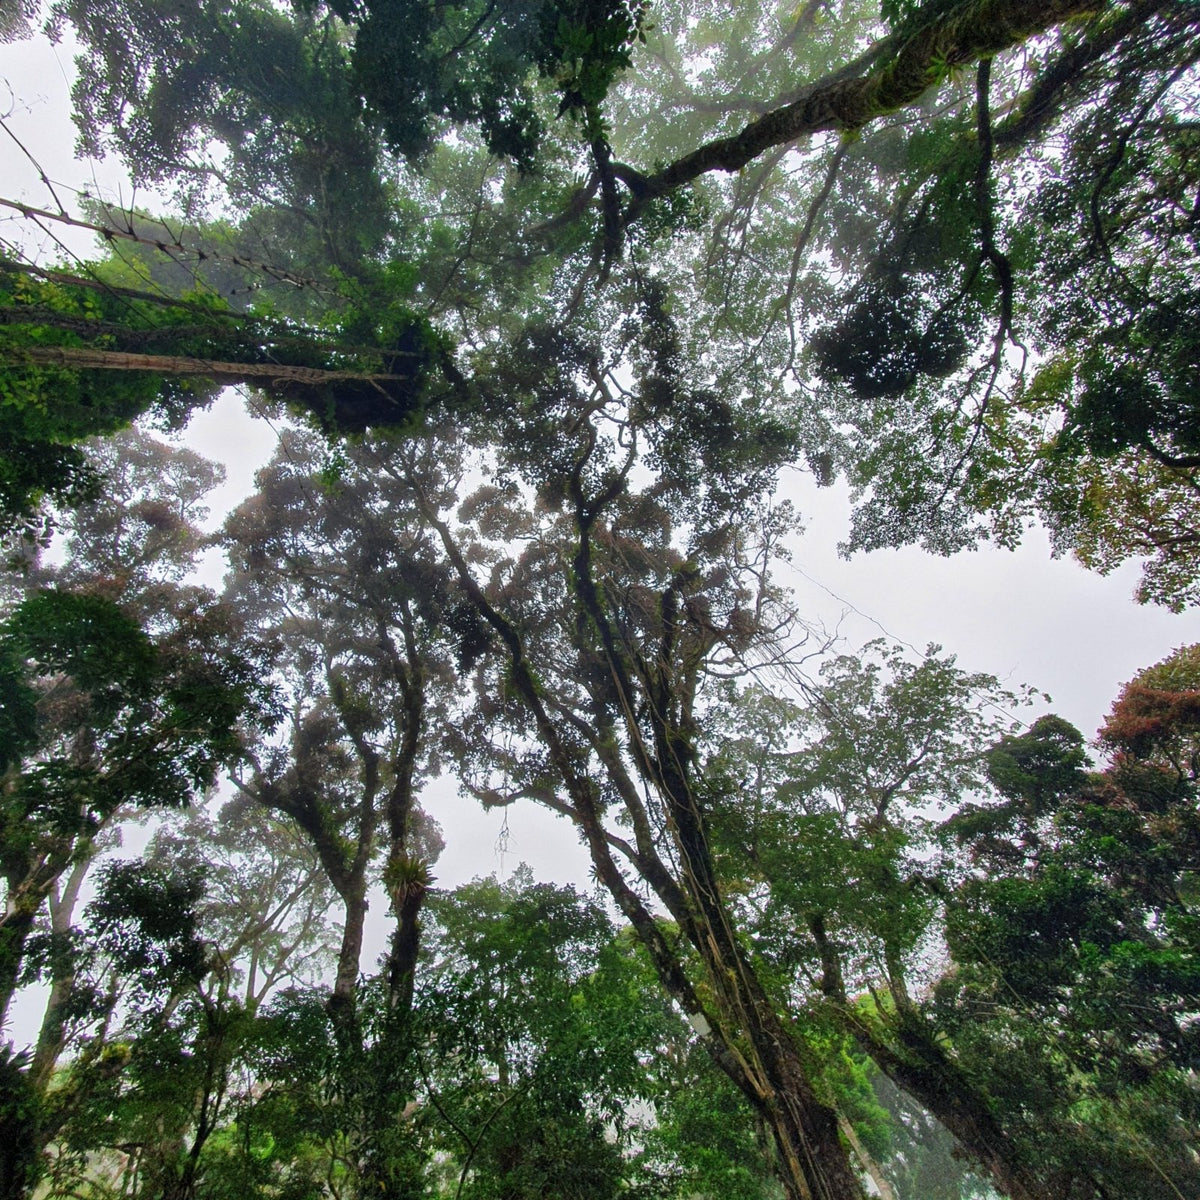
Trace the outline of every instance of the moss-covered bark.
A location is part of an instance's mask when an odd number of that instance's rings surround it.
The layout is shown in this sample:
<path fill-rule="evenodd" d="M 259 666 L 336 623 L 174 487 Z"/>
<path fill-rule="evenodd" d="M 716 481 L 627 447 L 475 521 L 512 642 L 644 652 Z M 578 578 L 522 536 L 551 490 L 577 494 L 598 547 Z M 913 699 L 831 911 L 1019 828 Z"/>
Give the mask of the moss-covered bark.
<path fill-rule="evenodd" d="M 633 219 L 642 203 L 671 191 L 713 171 L 736 172 L 769 149 L 822 131 L 852 132 L 915 101 L 951 71 L 1002 52 L 1066 20 L 1103 8 L 1103 0 L 970 0 L 922 26 L 905 38 L 898 38 L 861 74 L 816 82 L 791 103 L 766 113 L 734 135 L 709 142 L 641 180 L 626 219 Z"/>

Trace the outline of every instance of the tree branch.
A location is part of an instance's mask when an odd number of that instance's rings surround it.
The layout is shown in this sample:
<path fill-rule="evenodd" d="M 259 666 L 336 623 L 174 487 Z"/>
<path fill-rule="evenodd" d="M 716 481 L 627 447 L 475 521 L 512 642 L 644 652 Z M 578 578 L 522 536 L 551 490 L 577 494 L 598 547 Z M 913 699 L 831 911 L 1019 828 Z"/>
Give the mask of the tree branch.
<path fill-rule="evenodd" d="M 769 149 L 822 131 L 852 132 L 913 102 L 955 68 L 993 56 L 1061 22 L 1104 7 L 1104 0 L 978 0 L 960 5 L 917 30 L 872 69 L 857 77 L 822 81 L 805 90 L 796 100 L 746 125 L 739 133 L 709 142 L 644 179 L 645 197 L 634 200 L 624 214 L 627 223 L 636 219 L 645 201 L 662 195 L 713 171 L 736 172 Z"/>

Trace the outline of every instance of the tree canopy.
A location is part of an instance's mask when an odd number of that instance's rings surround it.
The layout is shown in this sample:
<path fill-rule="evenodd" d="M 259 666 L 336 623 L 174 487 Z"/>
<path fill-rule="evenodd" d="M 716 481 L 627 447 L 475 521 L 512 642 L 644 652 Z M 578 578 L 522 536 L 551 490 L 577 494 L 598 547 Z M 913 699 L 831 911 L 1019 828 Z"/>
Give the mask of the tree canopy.
<path fill-rule="evenodd" d="M 133 178 L 173 197 L 171 214 L 124 207 L 97 196 L 0 201 L 24 223 L 96 233 L 95 256 L 52 263 L 0 254 L 0 510 L 12 558 L 0 616 L 1 1002 L 37 980 L 50 991 L 34 1052 L 0 1058 L 0 1120 L 34 1150 L 4 1163 L 3 1194 L 380 1198 L 730 1194 L 807 1200 L 996 1191 L 1020 1200 L 1187 1195 L 1197 1191 L 1196 660 L 1190 647 L 1131 679 L 1098 736 L 1099 767 L 1067 721 L 1013 716 L 1030 697 L 932 647 L 913 656 L 882 640 L 852 652 L 806 622 L 777 571 L 800 517 L 778 486 L 793 467 L 854 490 L 847 551 L 917 543 L 943 554 L 1046 523 L 1056 548 L 1101 571 L 1146 554 L 1141 598 L 1183 610 L 1197 594 L 1197 74 L 1200 10 L 1183 0 L 954 0 L 786 5 L 562 0 L 293 0 L 56 0 L 43 15 L 49 35 L 77 40 L 74 114 L 85 151 L 119 155 Z M 517 877 L 438 889 L 440 833 L 423 806 L 440 774 L 491 809 L 533 801 L 571 823 L 590 860 L 598 897 Z M 146 434 L 178 430 L 225 385 L 239 385 L 282 435 L 251 494 L 211 537 L 198 527 L 215 468 Z M 163 814 L 135 858 L 115 852 L 122 817 L 137 809 Z M 221 597 L 186 576 L 201 548 L 225 554 Z M 382 911 L 383 957 L 368 962 L 371 905 Z M 21 33 L 31 14 L 8 5 L 3 28 Z M 948 1144 L 976 1174 L 943 1169 Z M 202 804 L 223 769 L 227 794 Z"/>

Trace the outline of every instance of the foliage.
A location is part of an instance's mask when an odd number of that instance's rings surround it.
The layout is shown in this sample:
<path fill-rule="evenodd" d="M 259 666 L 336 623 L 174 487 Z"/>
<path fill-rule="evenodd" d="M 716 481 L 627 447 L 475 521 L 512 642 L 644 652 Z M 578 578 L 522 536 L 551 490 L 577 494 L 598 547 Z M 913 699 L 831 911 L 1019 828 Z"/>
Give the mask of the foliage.
<path fill-rule="evenodd" d="M 43 496 L 67 504 L 95 494 L 99 483 L 77 444 L 89 436 L 114 433 L 146 414 L 175 427 L 213 398 L 213 382 L 255 381 L 274 397 L 294 404 L 328 431 L 360 432 L 369 426 L 401 426 L 414 420 L 423 403 L 431 368 L 445 360 L 447 343 L 424 318 L 396 299 L 379 306 L 362 286 L 329 332 L 277 317 L 236 312 L 210 291 L 175 300 L 87 279 L 42 280 L 4 266 L 0 271 L 0 307 L 4 312 L 0 354 L 9 364 L 0 398 L 0 428 L 8 448 L 0 462 L 0 515 L 6 527 L 29 519 Z"/>
<path fill-rule="evenodd" d="M 835 409 L 853 429 L 840 460 L 862 496 L 849 549 L 913 542 L 947 553 L 985 535 L 1012 545 L 1035 511 L 1051 529 L 1057 553 L 1075 552 L 1084 564 L 1106 573 L 1136 553 L 1149 558 L 1138 597 L 1180 610 L 1194 599 L 1196 558 L 1189 531 L 1195 523 L 1194 215 L 1183 198 L 1195 189 L 1197 156 L 1190 114 L 1194 107 L 1194 13 L 1182 6 L 1161 9 L 1144 26 L 1129 12 L 1113 11 L 1074 44 L 1072 67 L 1050 72 L 1036 101 L 996 120 L 978 102 L 976 117 L 997 157 L 979 174 L 972 156 L 930 136 L 899 179 L 900 214 L 857 273 L 846 303 L 890 289 L 900 302 L 862 303 L 810 342 L 815 369 L 828 383 L 848 382 L 860 406 L 834 399 Z M 1073 109 L 1051 99 L 1068 75 L 1090 102 Z M 1046 123 L 1057 125 L 1064 154 L 1048 154 L 1036 145 Z M 872 389 L 855 380 L 856 351 L 870 373 L 897 363 Z M 985 356 L 985 313 L 996 332 L 990 363 Z M 902 291 L 919 279 L 921 304 L 905 304 Z"/>
<path fill-rule="evenodd" d="M 76 504 L 99 493 L 99 481 L 78 443 L 96 434 L 112 434 L 155 406 L 168 419 L 183 415 L 189 405 L 203 403 L 203 396 L 189 396 L 188 388 L 147 377 L 126 379 L 121 376 L 73 372 L 49 366 L 14 366 L 10 357 L 23 346 L 54 343 L 54 322 L 61 328 L 98 328 L 127 317 L 125 300 L 37 281 L 7 269 L 0 271 L 0 302 L 5 318 L 0 347 L 10 361 L 0 385 L 0 433 L 5 449 L 0 462 L 0 513 L 6 526 L 31 512 L 44 497 L 65 504 Z M 48 323 L 23 328 L 11 323 L 22 310 Z M 78 339 L 67 336 L 68 344 L 78 344 Z"/>
<path fill-rule="evenodd" d="M 354 82 L 390 147 L 410 159 L 428 153 L 434 143 L 434 119 L 444 116 L 457 123 L 478 125 L 485 143 L 494 154 L 510 156 L 523 171 L 532 171 L 544 132 L 544 120 L 529 80 L 532 70 L 551 81 L 563 97 L 559 112 L 594 109 L 603 101 L 615 76 L 630 65 L 630 48 L 639 33 L 646 6 L 621 0 L 615 3 L 573 0 L 530 3 L 436 5 L 400 0 L 333 0 L 327 8 L 353 27 L 352 67 Z M 317 8 L 310 0 L 301 7 Z"/>
<path fill-rule="evenodd" d="M 219 672 L 173 673 L 183 664 L 174 663 L 113 603 L 101 597 L 48 590 L 21 603 L 4 624 L 3 645 L 6 657 L 27 664 L 23 700 L 34 697 L 36 683 L 66 678 L 74 684 L 76 695 L 48 692 L 42 703 L 43 720 L 51 718 L 57 705 L 72 706 L 71 718 L 90 727 L 96 765 L 79 763 L 75 755 L 31 756 L 36 747 L 28 741 L 7 757 L 6 768 L 23 758 L 29 763 L 21 783 L 9 794 L 25 813 L 59 814 L 70 825 L 76 818 L 67 816 L 81 801 L 86 823 L 124 803 L 177 805 L 210 782 L 217 763 L 238 749 L 235 724 L 248 698 L 249 680 L 222 679 Z M 47 720 L 42 743 L 49 750 L 58 731 Z"/>
<path fill-rule="evenodd" d="M 1165 1179 L 1186 1192 L 1195 1171 L 1189 1128 L 1194 1120 L 1195 1035 L 1190 1015 L 1200 995 L 1190 879 L 1194 858 L 1195 764 L 1164 747 L 1189 743 L 1188 689 L 1195 648 L 1189 646 L 1128 684 L 1100 735 L 1113 757 L 1100 774 L 1086 773 L 1081 738 L 1064 721 L 1044 717 L 1022 738 L 998 746 L 991 767 L 1007 803 L 956 817 L 945 827 L 970 853 L 977 870 L 964 876 L 947 911 L 947 942 L 957 968 L 939 983 L 930 1010 L 964 1061 L 1059 1178 L 1064 1194 L 1088 1196 L 1117 1188 L 1127 1195 L 1159 1195 Z M 1017 1115 L 1036 1097 L 1036 1121 Z"/>
<path fill-rule="evenodd" d="M 346 271 L 389 234 L 389 191 L 377 175 L 378 144 L 360 120 L 345 47 L 329 21 L 295 17 L 270 4 L 256 2 L 167 4 L 146 0 L 135 5 L 62 3 L 53 8 L 56 29 L 69 22 L 92 53 L 83 56 L 73 98 L 85 148 L 95 154 L 114 144 L 129 158 L 139 182 L 164 183 L 178 178 L 185 191 L 204 188 L 203 164 L 211 138 L 230 152 L 222 178 L 239 202 L 258 201 L 306 215 L 295 227 L 318 225 L 335 265 Z M 200 170 L 179 172 L 184 163 Z"/>
<path fill-rule="evenodd" d="M 120 1057 L 107 1056 L 105 1031 L 123 995 L 152 995 L 165 977 L 187 981 L 199 975 L 203 956 L 187 917 L 196 894 L 185 874 L 175 878 L 112 865 L 99 875 L 103 893 L 88 909 L 87 933 L 75 925 L 75 909 L 91 861 L 112 838 L 112 825 L 133 807 L 160 810 L 186 805 L 211 787 L 218 768 L 242 752 L 243 722 L 271 723 L 272 691 L 253 656 L 237 646 L 228 611 L 202 590 L 177 583 L 200 549 L 199 532 L 191 522 L 217 478 L 209 463 L 132 432 L 88 455 L 98 475 L 103 471 L 110 488 L 90 510 L 66 515 L 65 554 L 51 565 L 27 550 L 13 603 L 3 621 L 6 704 L 3 793 L 5 914 L 0 924 L 5 1009 L 16 986 L 37 980 L 51 985 L 43 1021 L 24 1079 L 43 1114 L 27 1143 L 35 1162 L 63 1124 L 78 1092 L 48 1099 L 56 1062 L 81 1037 L 101 1081 Z"/>
<path fill-rule="evenodd" d="M 427 948 L 430 960 L 418 994 L 416 1016 L 427 1046 L 423 1078 L 429 1093 L 431 1135 L 461 1176 L 462 1195 L 478 1197 L 562 1194 L 602 1197 L 639 1183 L 639 1166 L 632 1153 L 642 1134 L 635 1112 L 655 1097 L 660 1087 L 653 1061 L 665 1038 L 679 1037 L 679 1023 L 659 1001 L 632 944 L 617 935 L 604 909 L 571 889 L 536 883 L 523 867 L 507 882 L 485 879 L 432 897 Z"/>
<path fill-rule="evenodd" d="M 35 1091 L 29 1083 L 26 1072 L 28 1056 L 13 1052 L 11 1045 L 0 1046 L 0 1195 L 6 1200 L 19 1200 L 29 1192 L 37 1182 L 40 1174 L 37 1158 L 37 1128 L 40 1117 L 40 1103 Z"/>
<path fill-rule="evenodd" d="M 719 1074 L 703 1052 L 688 1047 L 674 1065 L 669 1087 L 655 1108 L 655 1123 L 644 1135 L 651 1166 L 673 1194 L 721 1195 L 742 1200 L 768 1200 L 779 1192 L 773 1173 L 769 1147 L 748 1106 L 726 1078 Z"/>

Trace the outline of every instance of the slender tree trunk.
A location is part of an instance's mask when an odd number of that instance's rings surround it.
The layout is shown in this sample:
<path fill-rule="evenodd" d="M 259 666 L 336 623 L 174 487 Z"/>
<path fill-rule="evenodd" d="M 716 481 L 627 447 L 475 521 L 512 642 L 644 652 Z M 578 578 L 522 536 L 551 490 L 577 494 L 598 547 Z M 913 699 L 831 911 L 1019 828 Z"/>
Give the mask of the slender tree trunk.
<path fill-rule="evenodd" d="M 357 880 L 354 887 L 343 895 L 344 914 L 343 930 L 334 984 L 328 1003 L 328 1009 L 340 1036 L 349 1035 L 356 1023 L 357 1007 L 357 990 L 367 904 L 363 880 Z"/>
<path fill-rule="evenodd" d="M 403 610 L 404 658 L 398 653 L 381 618 L 380 641 L 390 652 L 394 675 L 403 695 L 403 738 L 392 765 L 394 779 L 386 801 L 389 842 L 388 882 L 396 924 L 392 934 L 387 966 L 389 1004 L 394 1012 L 409 1013 L 412 1005 L 420 935 L 419 919 L 430 883 L 429 865 L 418 856 L 413 845 L 414 776 L 424 732 L 425 676 L 407 604 Z"/>
<path fill-rule="evenodd" d="M 853 1126 L 845 1117 L 839 1114 L 838 1120 L 840 1129 L 860 1163 L 871 1179 L 882 1200 L 897 1200 L 896 1194 L 890 1183 L 883 1174 L 879 1164 L 862 1143 Z"/>
<path fill-rule="evenodd" d="M 403 656 L 391 637 L 386 616 L 379 614 L 379 645 L 385 650 L 402 697 L 402 737 L 391 764 L 393 778 L 386 804 L 389 854 L 383 877 L 390 895 L 394 922 L 385 969 L 388 1011 L 372 1054 L 366 1117 L 366 1152 L 363 1165 L 363 1189 L 381 1200 L 416 1200 L 424 1194 L 421 1153 L 411 1144 L 406 1151 L 397 1146 L 397 1128 L 413 1095 L 412 1031 L 411 1021 L 420 934 L 420 918 L 430 883 L 429 865 L 414 852 L 412 818 L 415 803 L 414 778 L 424 727 L 425 679 L 411 614 L 405 604 L 402 611 Z"/>
<path fill-rule="evenodd" d="M 57 954 L 52 959 L 52 982 L 30 1070 L 30 1078 L 39 1092 L 44 1092 L 65 1047 L 65 1012 L 75 987 L 75 971 L 69 960 Z M 83 881 L 93 861 L 89 858 L 77 862 L 72 869 L 61 892 L 52 891 L 50 899 L 51 932 L 57 938 L 64 938 L 69 934 L 75 909 Z"/>
<path fill-rule="evenodd" d="M 409 1012 L 412 1006 L 420 935 L 420 914 L 423 908 L 428 886 L 426 879 L 412 878 L 393 891 L 396 924 L 392 934 L 387 966 L 389 1004 L 394 1012 Z"/>

